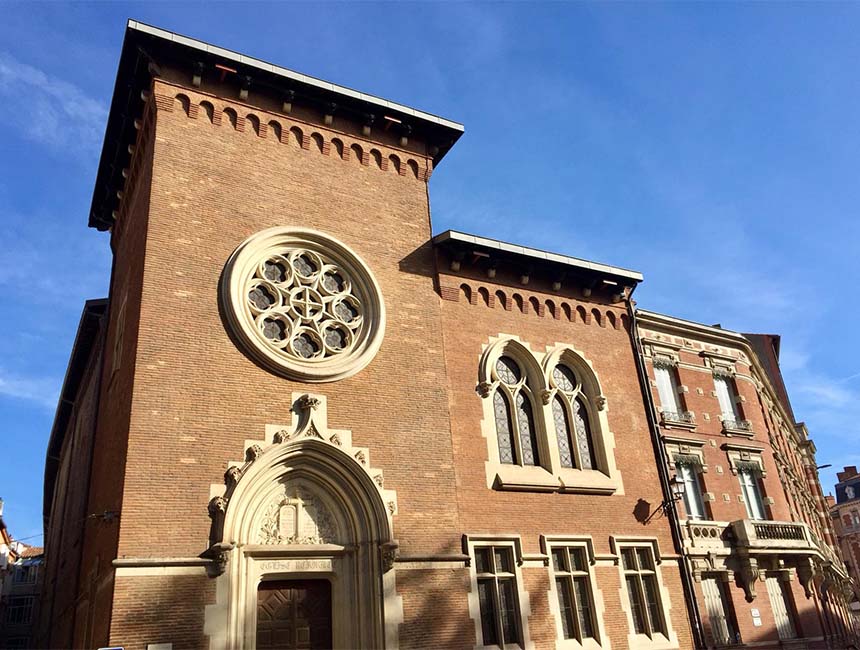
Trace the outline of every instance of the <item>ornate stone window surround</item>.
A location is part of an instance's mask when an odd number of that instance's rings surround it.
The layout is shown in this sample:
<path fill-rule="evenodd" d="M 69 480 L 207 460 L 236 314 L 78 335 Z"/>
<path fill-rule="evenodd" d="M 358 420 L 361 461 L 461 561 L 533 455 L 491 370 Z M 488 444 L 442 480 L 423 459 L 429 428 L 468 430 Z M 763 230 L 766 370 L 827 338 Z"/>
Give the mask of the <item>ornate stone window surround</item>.
<path fill-rule="evenodd" d="M 661 556 L 658 541 L 653 538 L 610 536 L 610 546 L 612 553 L 618 556 L 617 562 L 620 584 L 619 595 L 621 606 L 627 617 L 629 630 L 627 647 L 631 650 L 678 650 L 680 647 L 677 635 L 673 627 L 670 614 L 671 610 L 670 596 L 662 578 L 661 570 L 664 560 Z M 635 629 L 621 556 L 622 548 L 648 547 L 653 555 L 654 565 L 660 597 L 662 612 L 668 636 L 656 632 L 651 639 L 647 635 L 635 633 Z"/>
<path fill-rule="evenodd" d="M 524 586 L 521 568 L 525 561 L 522 549 L 521 539 L 519 535 L 472 535 L 468 534 L 463 536 L 464 551 L 469 557 L 470 590 L 468 595 L 469 615 L 475 626 L 476 641 L 475 650 L 498 650 L 498 645 L 483 645 L 482 623 L 478 590 L 478 581 L 475 558 L 475 548 L 493 546 L 497 547 L 501 546 L 510 548 L 515 560 L 514 570 L 517 590 L 518 614 L 518 622 L 524 645 L 514 644 L 505 644 L 505 650 L 512 649 L 529 650 L 534 648 L 534 644 L 530 638 L 528 620 L 531 615 L 530 597 Z"/>
<path fill-rule="evenodd" d="M 767 473 L 763 457 L 764 448 L 740 443 L 731 443 L 727 442 L 720 447 L 726 451 L 731 473 L 737 477 L 739 467 L 744 464 L 748 464 L 756 467 L 761 479 L 766 478 Z M 772 506 L 775 502 L 774 498 L 766 495 L 764 489 L 764 484 L 762 480 L 759 484 L 759 489 L 761 493 L 762 501 L 765 506 Z"/>
<path fill-rule="evenodd" d="M 309 382 L 333 381 L 351 376 L 369 364 L 381 345 L 385 327 L 385 310 L 379 285 L 365 262 L 348 246 L 321 232 L 299 227 L 275 227 L 256 233 L 239 245 L 227 262 L 221 280 L 221 299 L 228 325 L 247 353 L 258 363 L 271 372 L 295 380 Z"/>
<path fill-rule="evenodd" d="M 705 441 L 679 436 L 663 435 L 668 467 L 677 472 L 676 461 L 680 458 L 688 459 L 697 465 L 701 475 L 700 479 L 703 490 L 702 497 L 704 502 L 712 502 L 716 501 L 714 493 L 706 491 L 707 485 L 704 475 L 708 473 L 709 469 L 708 465 L 705 461 L 704 451 Z"/>
<path fill-rule="evenodd" d="M 482 434 L 487 440 L 488 459 L 485 466 L 488 487 L 492 489 L 538 491 L 553 491 L 604 494 L 623 494 L 622 478 L 614 459 L 615 440 L 607 418 L 607 404 L 591 362 L 573 348 L 562 343 L 548 349 L 542 359 L 516 336 L 501 334 L 490 339 L 480 359 L 478 393 L 482 397 L 483 417 L 481 425 Z M 494 372 L 496 361 L 503 356 L 510 357 L 520 364 L 529 385 L 541 464 L 533 466 L 512 465 L 500 462 L 492 396 L 500 383 Z M 582 393 L 590 421 L 594 450 L 594 466 L 599 469 L 581 469 L 561 467 L 551 405 L 557 389 L 549 378 L 557 363 L 568 365 L 582 381 Z"/>
<path fill-rule="evenodd" d="M 738 464 L 746 462 L 754 464 L 758 466 L 758 470 L 764 479 L 767 475 L 762 455 L 766 448 L 740 443 L 734 443 L 726 442 L 720 446 L 726 453 L 730 469 L 733 475 L 737 476 L 738 470 Z"/>
<path fill-rule="evenodd" d="M 209 510 L 213 520 L 209 556 L 215 559 L 216 603 L 206 607 L 204 631 L 210 638 L 210 649 L 239 650 L 256 647 L 257 586 L 265 580 L 310 578 L 328 580 L 332 585 L 333 648 L 374 647 L 396 647 L 402 614 L 402 602 L 396 591 L 393 565 L 397 544 L 392 535 L 397 495 L 383 486 L 382 472 L 370 466 L 368 449 L 353 447 L 350 431 L 328 429 L 325 397 L 295 394 L 292 425 L 267 425 L 264 440 L 247 440 L 246 461 L 232 464 L 224 476 L 226 485 L 212 484 Z"/>
<path fill-rule="evenodd" d="M 556 648 L 560 650 L 595 650 L 599 648 L 608 646 L 608 637 L 605 628 L 604 621 L 606 609 L 602 590 L 599 588 L 594 570 L 597 559 L 595 555 L 593 540 L 591 536 L 569 536 L 541 535 L 540 540 L 542 553 L 551 559 L 547 562 L 550 574 L 549 607 L 556 623 Z M 576 547 L 584 550 L 589 564 L 589 586 L 593 600 L 594 614 L 593 624 L 596 630 L 596 638 L 585 639 L 583 644 L 576 639 L 565 639 L 564 637 L 556 583 L 552 567 L 552 550 L 556 547 Z"/>

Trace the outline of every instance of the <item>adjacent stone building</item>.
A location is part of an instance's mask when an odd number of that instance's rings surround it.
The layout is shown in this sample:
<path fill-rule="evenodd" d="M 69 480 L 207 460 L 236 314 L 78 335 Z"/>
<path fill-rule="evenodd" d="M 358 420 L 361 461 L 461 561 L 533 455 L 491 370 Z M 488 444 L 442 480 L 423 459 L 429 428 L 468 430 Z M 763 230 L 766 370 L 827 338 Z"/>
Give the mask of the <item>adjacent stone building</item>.
<path fill-rule="evenodd" d="M 3 500 L 0 498 L 0 648 L 11 650 L 30 648 L 34 647 L 34 627 L 39 617 L 40 596 L 42 581 L 43 549 L 14 540 L 8 530 L 3 517 Z"/>
<path fill-rule="evenodd" d="M 691 648 L 708 644 L 697 605 L 702 575 L 675 512 L 663 430 L 655 422 L 631 295 L 643 277 L 637 272 L 451 231 L 432 237 L 427 181 L 464 129 L 456 123 L 132 21 L 126 32 L 89 223 L 109 232 L 114 258 L 109 297 L 86 304 L 48 451 L 45 488 L 47 582 L 42 631 L 44 647 L 207 648 Z M 802 542 L 767 565 L 793 591 L 808 647 L 823 647 L 838 631 L 812 626 L 822 609 L 812 589 L 824 558 L 822 537 L 773 490 L 773 513 Z M 731 570 L 751 594 L 753 565 L 718 564 L 732 553 L 713 548 L 720 593 Z M 718 516 L 750 539 L 760 533 L 731 503 Z M 725 475 L 749 462 L 747 447 L 728 450 Z M 756 635 L 743 621 L 741 637 L 780 643 L 776 635 Z M 735 498 L 739 489 L 716 484 L 709 490 Z"/>

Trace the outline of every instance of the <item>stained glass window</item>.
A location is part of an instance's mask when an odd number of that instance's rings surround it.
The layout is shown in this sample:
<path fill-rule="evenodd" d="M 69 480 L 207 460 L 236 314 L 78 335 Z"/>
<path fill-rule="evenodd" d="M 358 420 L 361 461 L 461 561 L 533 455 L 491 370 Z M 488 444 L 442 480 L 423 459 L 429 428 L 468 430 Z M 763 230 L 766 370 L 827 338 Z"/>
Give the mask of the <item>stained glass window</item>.
<path fill-rule="evenodd" d="M 500 462 L 508 464 L 515 464 L 514 451 L 515 447 L 511 423 L 508 401 L 505 395 L 498 389 L 494 395 L 494 412 L 497 436 L 498 442 Z"/>
<path fill-rule="evenodd" d="M 264 263 L 264 270 L 263 274 L 265 278 L 273 282 L 279 283 L 284 281 L 288 275 L 286 269 L 281 262 L 278 262 L 270 260 Z"/>
<path fill-rule="evenodd" d="M 593 442 L 588 412 L 580 396 L 573 401 L 574 419 L 574 424 L 576 432 L 577 444 L 581 466 L 581 469 L 591 469 L 594 467 L 593 462 Z"/>
<path fill-rule="evenodd" d="M 571 441 L 571 430 L 564 402 L 560 396 L 556 395 L 553 400 L 552 405 L 553 418 L 556 432 L 560 462 L 562 467 L 573 468 L 574 464 Z"/>
<path fill-rule="evenodd" d="M 531 403 L 527 397 L 521 392 L 517 394 L 516 402 L 517 406 L 517 417 L 521 444 L 522 462 L 523 465 L 537 465 L 539 458 Z"/>
<path fill-rule="evenodd" d="M 572 393 L 576 388 L 578 382 L 573 372 L 568 367 L 561 365 L 557 365 L 553 371 L 553 378 L 557 388 L 568 393 Z"/>
<path fill-rule="evenodd" d="M 496 372 L 500 381 L 508 385 L 514 385 L 520 380 L 521 374 L 519 367 L 515 361 L 507 357 L 500 357 L 496 363 Z"/>

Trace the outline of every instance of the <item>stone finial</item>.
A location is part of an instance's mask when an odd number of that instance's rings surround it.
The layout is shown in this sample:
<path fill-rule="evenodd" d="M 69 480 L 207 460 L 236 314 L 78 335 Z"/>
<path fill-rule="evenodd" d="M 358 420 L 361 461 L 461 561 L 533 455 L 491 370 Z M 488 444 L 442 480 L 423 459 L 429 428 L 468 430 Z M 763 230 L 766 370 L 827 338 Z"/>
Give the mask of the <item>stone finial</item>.
<path fill-rule="evenodd" d="M 321 402 L 319 398 L 307 394 L 302 396 L 297 400 L 296 404 L 299 410 L 315 410 L 319 406 Z"/>

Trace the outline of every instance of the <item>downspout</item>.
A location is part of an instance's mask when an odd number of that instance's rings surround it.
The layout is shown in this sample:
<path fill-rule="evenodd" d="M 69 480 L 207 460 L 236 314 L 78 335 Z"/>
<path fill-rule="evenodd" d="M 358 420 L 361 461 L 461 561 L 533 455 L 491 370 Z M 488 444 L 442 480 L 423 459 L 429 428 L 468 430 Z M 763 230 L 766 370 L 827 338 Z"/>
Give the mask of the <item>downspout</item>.
<path fill-rule="evenodd" d="M 630 321 L 629 335 L 631 339 L 643 401 L 646 407 L 649 429 L 652 439 L 662 491 L 665 501 L 672 503 L 672 507 L 665 509 L 676 551 L 680 557 L 681 580 L 695 648 L 702 649 L 707 647 L 704 636 L 702 621 L 698 606 L 689 558 L 684 550 L 682 533 L 671 489 L 668 468 L 665 462 L 666 454 L 664 445 L 656 419 L 656 409 L 649 386 L 647 373 L 644 363 L 640 339 L 638 333 L 638 321 L 632 299 L 636 284 L 627 295 L 626 304 Z"/>

